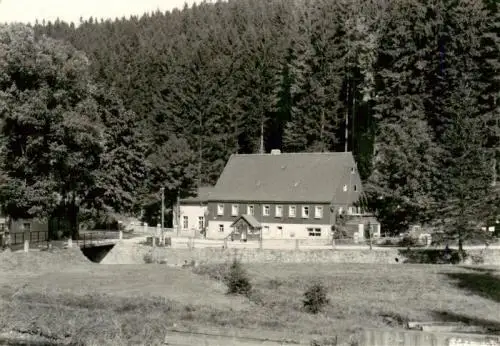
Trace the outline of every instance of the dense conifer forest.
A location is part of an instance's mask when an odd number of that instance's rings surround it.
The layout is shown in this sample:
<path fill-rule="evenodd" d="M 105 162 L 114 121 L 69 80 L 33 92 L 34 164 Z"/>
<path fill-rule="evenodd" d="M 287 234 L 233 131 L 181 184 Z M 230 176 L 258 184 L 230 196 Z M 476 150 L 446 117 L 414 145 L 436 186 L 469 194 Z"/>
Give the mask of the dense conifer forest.
<path fill-rule="evenodd" d="M 175 202 L 178 193 L 188 195 L 196 185 L 214 184 L 232 153 L 256 153 L 280 148 L 283 152 L 353 151 L 366 188 L 368 206 L 375 210 L 385 229 L 396 232 L 415 222 L 446 221 L 461 232 L 467 232 L 471 223 L 493 219 L 498 213 L 498 199 L 493 183 L 500 159 L 499 141 L 500 97 L 500 10 L 496 0 L 270 0 L 233 0 L 211 4 L 203 3 L 165 13 L 156 12 L 112 21 L 82 18 L 81 23 L 42 22 L 30 27 L 12 25 L 0 27 L 0 115 L 3 121 L 2 196 L 9 214 L 36 215 L 56 204 L 48 191 L 58 190 L 65 200 L 78 197 L 89 208 L 110 208 L 123 213 L 137 213 L 144 208 L 149 221 L 158 217 L 160 186 L 165 186 L 168 206 Z M 75 141 L 65 125 L 54 135 L 49 121 L 29 114 L 38 103 L 55 118 L 63 102 L 60 93 L 67 93 L 77 98 L 70 111 L 94 120 L 86 125 L 75 120 L 74 131 L 83 131 L 89 138 Z M 19 149 L 19 143 L 29 143 L 28 132 L 40 137 L 28 150 Z M 69 58 L 83 63 L 67 73 L 64 67 Z M 53 135 L 62 140 L 65 148 L 43 142 Z M 87 158 L 69 166 L 75 155 Z M 20 162 L 37 162 L 30 168 L 22 168 Z M 70 75 L 58 80 L 58 69 Z M 37 201 L 26 202 L 38 190 Z M 21 188 L 8 188 L 14 180 Z M 13 55 L 23 53 L 25 58 L 13 59 Z M 2 55 L 2 47 L 11 51 Z"/>

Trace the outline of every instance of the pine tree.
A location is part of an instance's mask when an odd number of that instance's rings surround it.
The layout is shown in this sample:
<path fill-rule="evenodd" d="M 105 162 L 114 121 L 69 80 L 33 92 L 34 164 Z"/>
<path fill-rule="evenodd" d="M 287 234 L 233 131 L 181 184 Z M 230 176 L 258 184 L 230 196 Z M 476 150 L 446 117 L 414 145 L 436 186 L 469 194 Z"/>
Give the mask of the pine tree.
<path fill-rule="evenodd" d="M 370 203 L 377 213 L 385 229 L 391 232 L 400 232 L 413 223 L 430 221 L 433 202 L 432 193 L 435 186 L 438 148 L 435 143 L 432 128 L 428 121 L 429 105 L 434 102 L 427 89 L 433 82 L 432 74 L 436 65 L 434 41 L 434 32 L 439 26 L 434 7 L 417 2 L 403 1 L 392 4 L 388 7 L 385 28 L 381 31 L 379 55 L 377 65 L 377 85 L 374 114 L 377 119 L 377 128 L 373 171 L 367 183 L 366 190 Z"/>

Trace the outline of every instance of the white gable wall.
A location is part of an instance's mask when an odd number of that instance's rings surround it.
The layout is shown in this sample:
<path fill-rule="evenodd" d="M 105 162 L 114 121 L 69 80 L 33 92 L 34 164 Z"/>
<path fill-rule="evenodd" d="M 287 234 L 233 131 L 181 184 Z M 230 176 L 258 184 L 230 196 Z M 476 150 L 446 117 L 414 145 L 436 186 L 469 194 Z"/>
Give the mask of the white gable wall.
<path fill-rule="evenodd" d="M 191 230 L 201 231 L 200 227 L 199 218 L 203 216 L 203 221 L 206 225 L 206 218 L 207 206 L 193 205 L 180 205 L 180 215 L 179 219 L 180 227 L 180 231 L 184 231 Z M 176 219 L 174 216 L 174 230 L 177 230 L 177 226 L 175 223 Z M 186 227 L 185 220 L 187 220 L 187 229 Z"/>

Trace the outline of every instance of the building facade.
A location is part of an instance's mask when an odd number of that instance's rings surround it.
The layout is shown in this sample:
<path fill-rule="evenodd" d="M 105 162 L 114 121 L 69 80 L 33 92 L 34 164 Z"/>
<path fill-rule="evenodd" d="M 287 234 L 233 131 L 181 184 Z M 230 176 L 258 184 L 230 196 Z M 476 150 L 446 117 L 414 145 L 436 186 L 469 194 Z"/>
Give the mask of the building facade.
<path fill-rule="evenodd" d="M 207 225 L 208 197 L 213 187 L 200 187 L 197 191 L 196 196 L 183 199 L 179 201 L 178 211 L 174 210 L 173 217 L 173 229 L 179 233 L 179 235 L 194 236 L 205 235 Z"/>
<path fill-rule="evenodd" d="M 231 237 L 235 232 L 243 239 L 248 239 L 248 234 L 242 234 L 236 229 L 241 227 L 240 217 L 251 216 L 252 222 L 246 221 L 249 229 L 259 229 L 259 235 L 264 239 L 329 239 L 332 235 L 332 228 L 340 213 L 356 216 L 359 224 L 352 225 L 353 218 L 348 221 L 359 233 L 359 237 L 363 238 L 365 234 L 364 213 L 355 205 L 362 193 L 362 184 L 352 153 L 280 153 L 275 151 L 271 154 L 232 155 L 208 199 L 207 214 L 208 219 L 207 238 L 220 239 Z M 375 229 L 380 233 L 380 226 L 376 224 Z"/>

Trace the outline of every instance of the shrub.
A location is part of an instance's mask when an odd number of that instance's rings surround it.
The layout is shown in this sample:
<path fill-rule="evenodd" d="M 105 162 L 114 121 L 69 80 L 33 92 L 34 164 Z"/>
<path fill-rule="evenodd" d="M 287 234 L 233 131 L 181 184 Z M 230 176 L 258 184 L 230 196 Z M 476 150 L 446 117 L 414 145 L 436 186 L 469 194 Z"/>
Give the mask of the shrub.
<path fill-rule="evenodd" d="M 228 287 L 228 294 L 239 295 L 243 295 L 247 296 L 252 292 L 252 287 L 249 279 L 247 275 L 240 262 L 235 259 L 230 267 L 225 281 Z"/>
<path fill-rule="evenodd" d="M 327 292 L 326 288 L 323 284 L 319 283 L 315 283 L 308 288 L 304 294 L 303 305 L 306 311 L 310 313 L 315 314 L 321 311 L 323 307 L 330 303 L 327 297 Z"/>
<path fill-rule="evenodd" d="M 144 263 L 145 262 L 147 264 L 152 264 L 154 261 L 153 257 L 151 253 L 148 253 L 143 256 Z"/>
<path fill-rule="evenodd" d="M 337 337 L 325 337 L 318 340 L 315 340 L 311 341 L 310 345 L 313 346 L 337 346 L 338 344 L 338 342 Z"/>
<path fill-rule="evenodd" d="M 400 240 L 398 245 L 402 247 L 413 247 L 418 245 L 418 240 L 415 238 L 408 235 L 406 235 Z"/>
<path fill-rule="evenodd" d="M 464 260 L 468 257 L 467 253 L 464 251 L 460 257 L 459 250 L 454 249 L 450 249 L 448 255 L 449 256 L 447 259 L 447 254 L 445 250 L 437 249 L 426 249 L 424 250 L 400 250 L 399 252 L 403 257 L 407 257 L 405 263 L 416 264 L 447 264 L 445 263 L 457 264 Z"/>

